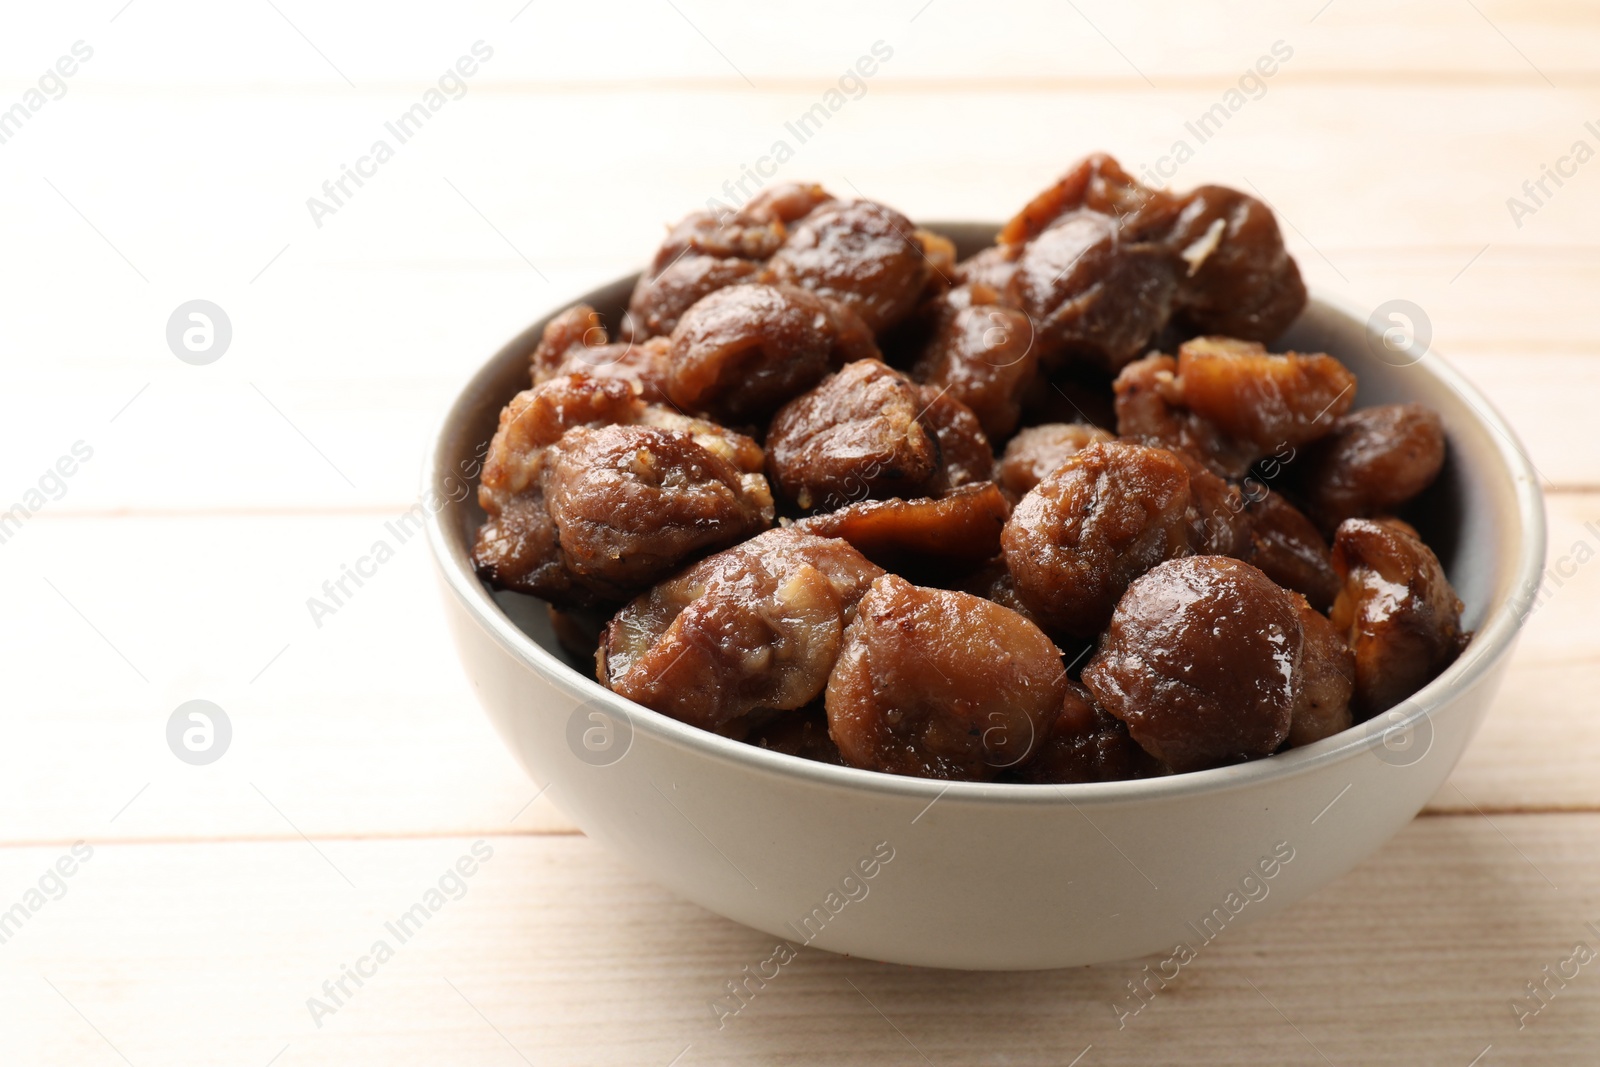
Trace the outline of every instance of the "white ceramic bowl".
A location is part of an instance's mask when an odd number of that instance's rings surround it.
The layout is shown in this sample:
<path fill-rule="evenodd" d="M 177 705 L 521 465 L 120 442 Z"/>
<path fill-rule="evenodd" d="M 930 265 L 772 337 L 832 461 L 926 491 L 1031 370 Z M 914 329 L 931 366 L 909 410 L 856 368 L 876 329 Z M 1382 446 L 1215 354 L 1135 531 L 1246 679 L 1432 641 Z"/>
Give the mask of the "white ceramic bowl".
<path fill-rule="evenodd" d="M 1482 395 L 1433 354 L 1385 352 L 1365 320 L 1317 299 L 1275 348 L 1332 352 L 1360 376 L 1358 406 L 1415 399 L 1442 414 L 1450 455 L 1440 481 L 1411 512 L 1446 564 L 1477 636 L 1447 672 L 1392 712 L 1314 745 L 1247 764 L 1151 780 L 1060 786 L 945 783 L 823 765 L 727 740 L 626 701 L 568 664 L 552 634 L 541 602 L 518 594 L 492 593 L 475 576 L 467 553 L 482 515 L 475 502 L 477 464 L 503 404 L 521 387 L 542 320 L 506 346 L 473 378 L 449 411 L 427 463 L 429 533 L 459 654 L 494 724 L 535 782 L 588 834 L 682 897 L 789 943 L 897 963 L 968 969 L 1049 969 L 1198 947 L 1229 926 L 1268 915 L 1334 880 L 1414 817 L 1451 771 L 1490 705 L 1542 572 L 1545 541 L 1543 506 L 1535 475 L 1511 431 Z M 931 223 L 969 254 L 992 240 L 993 225 Z M 615 321 L 634 283 L 627 277 L 582 297 Z"/>

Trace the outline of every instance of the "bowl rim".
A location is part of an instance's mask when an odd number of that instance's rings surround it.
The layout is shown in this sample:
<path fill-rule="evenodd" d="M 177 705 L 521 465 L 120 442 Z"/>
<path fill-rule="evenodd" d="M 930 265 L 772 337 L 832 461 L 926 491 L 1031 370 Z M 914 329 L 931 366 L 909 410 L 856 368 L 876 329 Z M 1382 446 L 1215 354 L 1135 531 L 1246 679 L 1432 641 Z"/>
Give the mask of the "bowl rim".
<path fill-rule="evenodd" d="M 1414 729 L 1493 669 L 1511 650 L 1540 586 L 1546 553 L 1546 521 L 1538 475 L 1511 427 L 1488 399 L 1428 345 L 1415 363 L 1463 399 L 1493 441 L 1515 493 L 1518 543 L 1507 596 L 1490 607 L 1466 650 L 1447 669 L 1398 707 L 1411 709 L 1398 719 L 1392 710 L 1313 744 L 1240 764 L 1155 778 L 1062 784 L 984 783 L 910 777 L 818 762 L 723 737 L 630 701 L 585 676 L 524 633 L 500 607 L 471 567 L 467 547 L 454 542 L 452 506 L 423 508 L 430 550 L 443 582 L 471 618 L 507 655 L 581 703 L 614 715 L 652 738 L 757 772 L 774 774 L 817 787 L 853 789 L 931 803 L 938 800 L 1034 805 L 1100 805 L 1163 800 L 1248 788 L 1297 777 L 1382 746 L 1390 733 Z M 529 351 L 548 315 L 513 337 L 473 373 L 455 395 L 429 443 L 423 465 L 423 495 L 425 500 L 449 471 L 440 470 L 460 421 L 513 353 Z M 1313 293 L 1307 301 L 1358 324 L 1364 320 L 1347 301 Z M 926 222 L 927 228 L 991 226 L 982 222 Z M 627 283 L 622 277 L 595 288 L 591 293 Z"/>

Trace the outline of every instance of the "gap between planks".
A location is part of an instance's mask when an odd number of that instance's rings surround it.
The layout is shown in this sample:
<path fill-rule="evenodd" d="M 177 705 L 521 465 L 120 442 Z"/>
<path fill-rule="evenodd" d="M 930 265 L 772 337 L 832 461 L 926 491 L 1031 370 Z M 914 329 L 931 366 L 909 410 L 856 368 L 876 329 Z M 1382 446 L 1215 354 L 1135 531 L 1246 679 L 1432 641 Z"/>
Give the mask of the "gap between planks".
<path fill-rule="evenodd" d="M 464 827 L 445 830 L 350 833 L 272 834 L 244 834 L 236 836 L 165 836 L 106 838 L 96 841 L 97 846 L 194 846 L 291 843 L 304 840 L 320 842 L 415 841 L 491 838 L 587 836 L 580 828 L 570 826 L 520 829 L 492 829 Z M 1583 816 L 1600 814 L 1600 806 L 1539 806 L 1513 805 L 1465 810 L 1424 808 L 1413 819 L 1472 819 L 1490 816 Z M 40 848 L 66 848 L 79 841 L 90 840 L 90 836 L 73 838 L 47 838 L 0 841 L 0 851 Z"/>
<path fill-rule="evenodd" d="M 969 93 L 1054 95 L 1093 92 L 1112 92 L 1148 95 L 1172 92 L 1213 92 L 1230 86 L 1239 75 L 1231 69 L 1205 73 L 1143 77 L 1135 75 L 1101 74 L 1078 76 L 984 76 L 945 78 L 903 77 L 873 81 L 873 91 L 896 95 Z M 1560 88 L 1552 88 L 1538 72 L 1513 70 L 1419 70 L 1350 68 L 1291 72 L 1285 69 L 1273 77 L 1273 86 L 1319 88 L 1528 88 L 1563 94 L 1600 87 L 1600 70 L 1547 68 Z M 790 95 L 814 93 L 830 84 L 832 76 L 801 77 L 785 76 L 758 79 L 753 87 L 734 77 L 660 77 L 637 79 L 573 79 L 500 81 L 475 84 L 472 92 L 505 96 L 566 96 L 585 93 L 601 95 L 677 92 L 689 94 L 720 93 Z M 212 96 L 303 96 L 318 92 L 348 96 L 348 88 L 331 83 L 204 83 L 201 87 Z M 145 82 L 115 82 L 84 89 L 86 96 L 111 89 L 120 97 L 194 92 L 196 86 Z M 367 96 L 413 93 L 417 84 L 405 79 L 365 83 L 357 92 Z"/>

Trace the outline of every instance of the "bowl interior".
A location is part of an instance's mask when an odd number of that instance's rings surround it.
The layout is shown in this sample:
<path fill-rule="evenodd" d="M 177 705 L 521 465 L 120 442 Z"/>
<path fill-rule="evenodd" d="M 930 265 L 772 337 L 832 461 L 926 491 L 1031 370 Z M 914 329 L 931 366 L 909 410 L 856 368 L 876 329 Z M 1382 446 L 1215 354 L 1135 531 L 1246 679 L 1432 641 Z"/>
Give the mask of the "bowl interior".
<path fill-rule="evenodd" d="M 1403 706 L 1408 717 L 1422 717 L 1507 652 L 1536 591 L 1543 567 L 1544 515 L 1536 477 L 1515 436 L 1486 399 L 1431 351 L 1387 351 L 1379 340 L 1379 330 L 1352 311 L 1316 298 L 1273 350 L 1325 351 L 1343 360 L 1360 379 L 1356 407 L 1415 400 L 1441 413 L 1449 442 L 1446 464 L 1437 482 L 1402 513 L 1436 550 L 1464 604 L 1464 625 L 1476 632 L 1471 646 L 1452 667 Z M 510 342 L 470 380 L 447 415 L 425 473 L 432 539 L 447 581 L 487 627 L 499 632 L 531 666 L 590 699 L 622 701 L 592 681 L 592 665 L 572 662 L 555 639 L 543 601 L 523 594 L 489 590 L 474 574 L 468 553 L 484 516 L 476 501 L 477 473 L 505 402 L 529 384 L 528 361 L 541 336 L 547 315 Z M 1359 726 L 1316 744 L 1253 763 L 1148 781 L 1064 787 L 1089 799 L 1137 790 L 1168 790 L 1178 781 L 1193 786 L 1239 784 L 1334 756 L 1355 744 L 1369 747 L 1381 737 Z M 624 701 L 636 727 L 660 732 L 724 758 L 749 758 L 797 773 L 857 778 L 858 784 L 896 790 L 943 789 L 946 784 L 820 765 L 715 737 Z M 995 224 L 934 222 L 922 224 L 951 238 L 963 258 L 993 243 Z M 622 278 L 581 297 L 613 325 L 621 319 L 637 275 Z M 988 795 L 1040 792 L 1059 800 L 1063 787 L 953 783 Z"/>

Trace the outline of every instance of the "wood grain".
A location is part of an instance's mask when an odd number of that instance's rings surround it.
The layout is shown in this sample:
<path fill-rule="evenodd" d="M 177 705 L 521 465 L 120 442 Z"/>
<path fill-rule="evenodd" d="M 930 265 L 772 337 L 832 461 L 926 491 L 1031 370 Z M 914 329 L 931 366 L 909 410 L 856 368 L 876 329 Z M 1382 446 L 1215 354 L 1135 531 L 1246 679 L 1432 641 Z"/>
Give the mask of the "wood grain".
<path fill-rule="evenodd" d="M 270 299 L 233 306 L 238 356 L 201 369 L 180 364 L 164 349 L 130 360 L 116 344 L 51 361 L 23 361 L 0 399 L 0 417 L 12 430 L 18 444 L 0 454 L 0 480 L 11 504 L 78 440 L 96 451 L 44 514 L 55 516 L 115 512 L 403 511 L 416 496 L 424 445 L 459 386 L 478 365 L 537 316 L 626 269 L 623 265 L 555 275 L 547 296 L 530 293 L 527 269 L 435 268 L 400 273 L 314 270 Z M 1600 487 L 1600 450 L 1570 431 L 1584 422 L 1599 388 L 1600 327 L 1574 292 L 1600 284 L 1600 257 L 1505 255 L 1492 247 L 1452 286 L 1448 282 L 1471 258 L 1473 250 L 1386 259 L 1370 250 L 1343 265 L 1371 263 L 1371 282 L 1350 287 L 1303 255 L 1314 286 L 1366 313 L 1393 296 L 1419 303 L 1431 321 L 1435 350 L 1478 385 L 1515 426 L 1536 466 L 1555 487 Z M 303 342 L 300 328 L 272 321 L 268 310 L 283 298 L 314 327 Z M 394 307 L 433 308 L 426 318 L 395 319 Z M 1572 279 L 1572 289 L 1539 283 L 1552 271 Z M 355 324 L 371 336 L 360 343 L 337 340 Z"/>
<path fill-rule="evenodd" d="M 29 670 L 22 678 L 34 694 L 29 746 L 0 747 L 0 841 L 66 840 L 87 834 L 133 839 L 476 833 L 571 829 L 552 795 L 521 811 L 536 791 L 488 727 L 459 668 L 439 611 L 431 561 L 421 542 L 399 543 L 380 512 L 347 516 L 126 517 L 42 518 L 4 549 L 14 555 L 0 575 L 0 598 L 19 609 L 0 620 L 0 640 Z M 1550 573 L 1541 607 L 1531 616 L 1508 678 L 1479 737 L 1433 805 L 1440 810 L 1600 809 L 1600 786 L 1591 770 L 1600 759 L 1600 709 L 1592 682 L 1600 627 L 1593 610 L 1600 587 L 1600 493 L 1551 496 Z M 166 750 L 162 725 L 178 704 L 195 697 L 219 703 L 235 722 L 235 746 L 221 762 L 202 769 L 181 764 Z M 318 627 L 305 603 L 379 538 L 395 544 L 396 555 Z M 192 580 L 194 574 L 225 574 L 236 557 L 253 560 L 249 583 Z M 83 572 L 77 561 L 93 557 L 118 577 L 114 587 Z M 150 787 L 112 824 L 109 819 L 146 783 Z M 150 626 L 155 603 L 163 623 Z"/>
<path fill-rule="evenodd" d="M 600 22 L 582 8 L 479 0 L 440 8 L 408 3 L 383 20 L 358 7 L 325 9 L 294 3 L 225 15 L 196 0 L 187 0 L 158 15 L 134 11 L 110 21 L 121 5 L 27 12 L 0 59 L 10 80 L 19 83 L 76 38 L 90 38 L 100 51 L 83 76 L 118 85 L 169 87 L 197 82 L 223 88 L 314 88 L 351 93 L 433 80 L 478 38 L 497 49 L 478 77 L 480 82 L 523 91 L 610 82 L 629 92 L 693 80 L 758 93 L 789 82 L 825 86 L 879 38 L 897 48 L 890 66 L 896 78 L 969 82 L 992 78 L 1095 87 L 1104 83 L 1162 87 L 1194 81 L 1223 85 L 1247 68 L 1277 39 L 1297 49 L 1280 77 L 1398 82 L 1497 78 L 1545 86 L 1541 72 L 1562 88 L 1591 76 L 1598 35 L 1589 11 L 1572 0 L 1478 0 L 1476 4 L 1424 3 L 1396 9 L 1377 0 L 1247 0 L 1215 9 L 1162 0 L 1131 9 L 1103 0 L 1058 5 L 1018 0 L 983 5 L 972 0 L 907 0 L 877 6 L 868 16 L 847 0 L 818 0 L 805 19 L 786 18 L 728 0 L 684 0 L 676 5 L 611 5 Z"/>
<path fill-rule="evenodd" d="M 472 847 L 473 838 L 320 842 L 321 856 L 303 842 L 101 845 L 54 900 L 0 950 L 0 995 L 7 1010 L 6 1047 L 15 1062 L 116 1063 L 109 1044 L 134 1064 L 264 1063 L 283 1050 L 282 1064 L 459 1063 L 728 1064 L 998 1063 L 1060 1067 L 1093 1045 L 1081 1063 L 1136 1064 L 1174 1061 L 1221 1065 L 1307 1063 L 1465 1065 L 1492 1043 L 1494 1063 L 1585 1063 L 1600 1025 L 1600 978 L 1586 968 L 1520 1031 L 1509 1004 L 1581 942 L 1600 943 L 1587 923 L 1598 922 L 1600 815 L 1423 817 L 1345 879 L 1272 919 L 1224 932 L 1120 1030 L 1114 1003 L 1132 1010 L 1127 986 L 1150 960 L 1027 974 L 967 974 L 883 965 L 806 950 L 719 1032 L 709 1004 L 744 966 L 770 955 L 773 940 L 680 902 L 636 876 L 584 837 L 486 839 L 494 854 L 418 935 L 402 946 L 383 928 Z M 395 955 L 317 1027 L 306 1002 L 382 937 Z M 26 885 L 59 857 L 60 849 L 0 848 L 4 884 Z"/>

